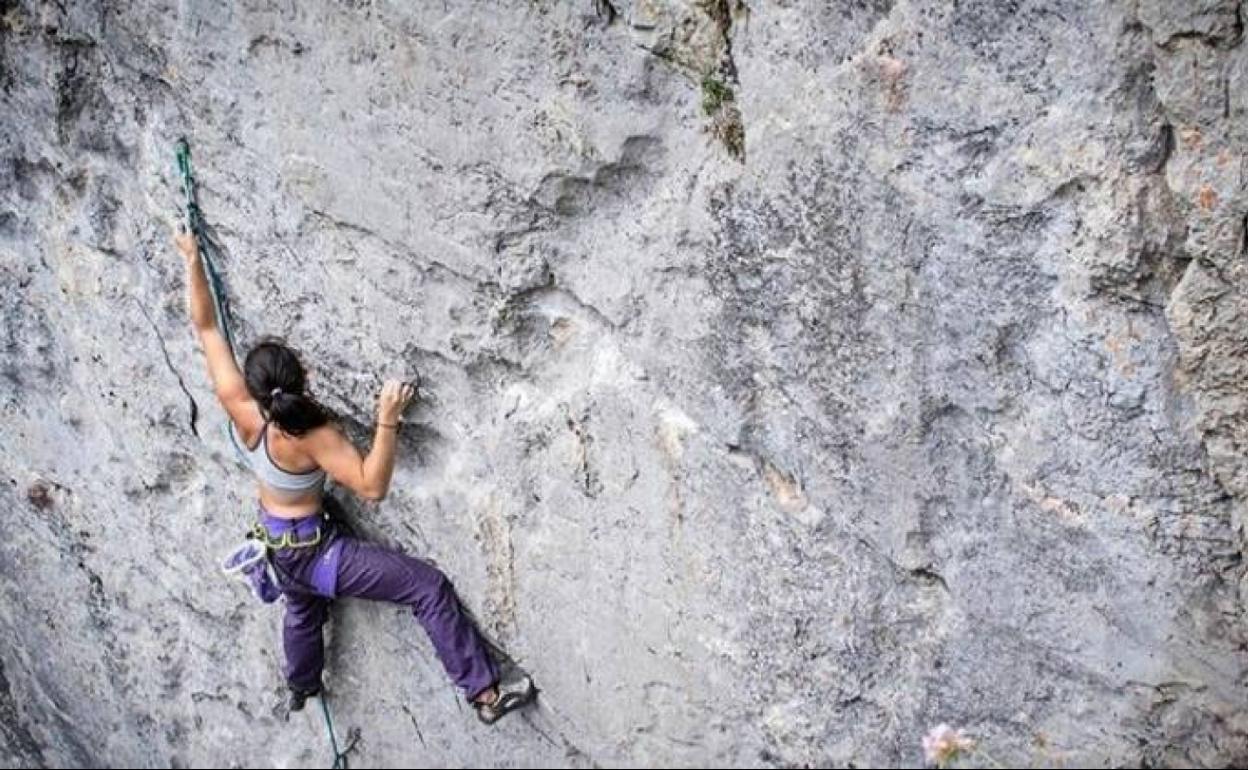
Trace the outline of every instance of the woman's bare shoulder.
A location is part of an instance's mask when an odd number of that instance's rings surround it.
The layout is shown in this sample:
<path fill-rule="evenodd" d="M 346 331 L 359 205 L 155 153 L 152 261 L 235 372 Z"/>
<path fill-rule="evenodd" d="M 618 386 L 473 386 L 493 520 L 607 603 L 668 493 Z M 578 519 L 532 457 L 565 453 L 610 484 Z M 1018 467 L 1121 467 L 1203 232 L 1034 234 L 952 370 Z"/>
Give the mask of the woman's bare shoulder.
<path fill-rule="evenodd" d="M 340 443 L 346 438 L 345 431 L 339 423 L 331 421 L 323 425 L 314 428 L 302 437 L 301 443 L 310 448 L 322 448 L 331 447 Z"/>

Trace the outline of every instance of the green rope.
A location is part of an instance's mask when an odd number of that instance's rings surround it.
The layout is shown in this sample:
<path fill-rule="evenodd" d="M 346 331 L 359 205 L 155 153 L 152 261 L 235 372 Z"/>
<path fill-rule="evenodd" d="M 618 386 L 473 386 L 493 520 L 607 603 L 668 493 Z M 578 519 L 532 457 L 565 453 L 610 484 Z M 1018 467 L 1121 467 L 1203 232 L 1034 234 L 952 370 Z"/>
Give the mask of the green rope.
<path fill-rule="evenodd" d="M 343 750 L 339 749 L 326 696 L 323 691 L 318 698 L 320 702 L 334 758 L 331 770 L 349 770 L 348 754 L 355 747 L 356 739 L 352 739 L 350 744 Z"/>
<path fill-rule="evenodd" d="M 213 255 L 217 250 L 215 245 L 206 235 L 202 214 L 197 201 L 197 189 L 192 170 L 189 143 L 184 137 L 177 142 L 175 154 L 185 200 L 186 224 L 188 229 L 195 237 L 199 245 L 201 258 L 209 284 L 218 327 L 221 331 L 232 353 L 236 350 L 231 330 L 232 319 L 224 286 Z"/>
<path fill-rule="evenodd" d="M 217 268 L 217 260 L 212 256 L 219 253 L 214 243 L 207 237 L 202 215 L 197 198 L 197 188 L 192 169 L 189 142 L 182 137 L 175 145 L 175 155 L 185 201 L 186 229 L 193 234 L 199 246 L 200 257 L 208 282 L 218 326 L 232 354 L 236 357 L 234 338 L 231 331 L 233 324 L 224 283 Z M 234 442 L 228 419 L 225 424 L 225 431 L 241 460 L 243 451 Z"/>

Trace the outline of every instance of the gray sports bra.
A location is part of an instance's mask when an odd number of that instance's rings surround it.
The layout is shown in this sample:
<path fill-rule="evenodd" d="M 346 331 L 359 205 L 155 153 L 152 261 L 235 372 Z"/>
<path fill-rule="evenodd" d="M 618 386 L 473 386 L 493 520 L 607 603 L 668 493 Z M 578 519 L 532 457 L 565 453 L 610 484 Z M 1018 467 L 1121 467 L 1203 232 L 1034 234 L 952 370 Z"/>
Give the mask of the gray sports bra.
<path fill-rule="evenodd" d="M 237 426 L 231 423 L 230 435 L 236 450 L 262 483 L 276 492 L 288 494 L 294 496 L 318 489 L 323 485 L 326 478 L 326 472 L 320 468 L 300 473 L 293 473 L 280 468 L 273 459 L 267 446 L 267 430 L 270 423 L 265 421 L 256 444 L 248 448 L 238 432 Z"/>

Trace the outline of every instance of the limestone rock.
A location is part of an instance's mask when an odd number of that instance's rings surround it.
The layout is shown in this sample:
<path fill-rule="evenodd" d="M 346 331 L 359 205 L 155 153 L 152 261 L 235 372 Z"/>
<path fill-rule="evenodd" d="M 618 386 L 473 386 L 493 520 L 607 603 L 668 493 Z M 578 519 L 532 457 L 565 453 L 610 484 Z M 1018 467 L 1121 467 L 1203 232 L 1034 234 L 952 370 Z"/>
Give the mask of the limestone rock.
<path fill-rule="evenodd" d="M 259 606 L 215 569 L 253 516 L 252 482 L 234 460 L 185 316 L 181 267 L 169 240 L 179 200 L 172 145 L 189 138 L 243 344 L 277 333 L 305 352 L 317 394 L 363 439 L 382 378 L 421 372 L 428 394 L 408 418 L 391 496 L 377 506 L 346 502 L 362 531 L 439 562 L 488 631 L 535 675 L 541 707 L 485 731 L 456 697 L 418 626 L 396 608 L 346 602 L 334 609 L 328 677 L 340 730 L 359 729 L 358 763 L 374 766 L 918 766 L 921 736 L 941 721 L 967 730 L 999 763 L 1077 766 L 1241 766 L 1248 760 L 1245 511 L 1248 494 L 1248 67 L 1243 2 L 1024 0 L 809 2 L 691 0 L 266 4 L 5 0 L 0 8 L 0 763 L 6 766 L 323 766 L 328 754 L 318 712 L 281 718 L 280 609 Z"/>

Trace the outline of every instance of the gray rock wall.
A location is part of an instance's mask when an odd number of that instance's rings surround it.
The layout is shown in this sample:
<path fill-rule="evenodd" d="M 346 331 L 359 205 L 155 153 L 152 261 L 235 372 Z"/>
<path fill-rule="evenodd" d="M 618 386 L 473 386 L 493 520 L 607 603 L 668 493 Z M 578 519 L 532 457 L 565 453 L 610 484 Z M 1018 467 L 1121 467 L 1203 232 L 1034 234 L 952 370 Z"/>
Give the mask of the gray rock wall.
<path fill-rule="evenodd" d="M 401 609 L 345 601 L 333 611 L 329 678 L 339 730 L 359 729 L 358 763 L 376 766 L 919 765 L 919 736 L 941 720 L 969 729 L 993 761 L 1010 764 L 1223 766 L 1248 762 L 1243 514 L 1248 495 L 1248 50 L 1239 0 L 782 2 L 775 0 L 211 3 L 1 1 L 0 18 L 0 760 L 5 766 L 321 766 L 329 751 L 316 711 L 282 719 L 279 615 L 215 572 L 253 514 L 251 482 L 234 460 L 185 317 L 181 264 L 168 243 L 179 200 L 172 143 L 189 137 L 243 343 L 278 333 L 305 352 L 318 393 L 363 440 L 382 377 L 423 373 L 428 395 L 408 419 L 392 495 L 380 505 L 347 505 L 369 535 L 437 560 L 490 631 L 533 673 L 543 690 L 539 709 L 487 731 L 458 702 L 421 632 Z"/>

